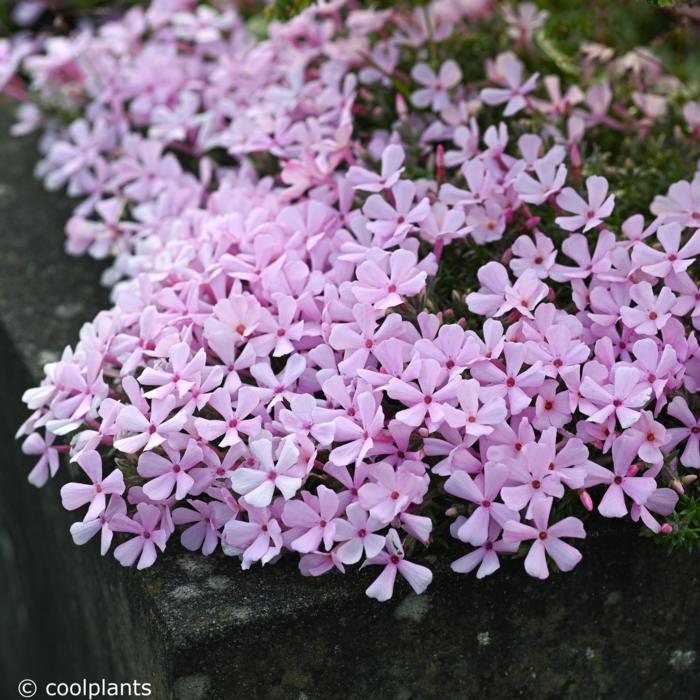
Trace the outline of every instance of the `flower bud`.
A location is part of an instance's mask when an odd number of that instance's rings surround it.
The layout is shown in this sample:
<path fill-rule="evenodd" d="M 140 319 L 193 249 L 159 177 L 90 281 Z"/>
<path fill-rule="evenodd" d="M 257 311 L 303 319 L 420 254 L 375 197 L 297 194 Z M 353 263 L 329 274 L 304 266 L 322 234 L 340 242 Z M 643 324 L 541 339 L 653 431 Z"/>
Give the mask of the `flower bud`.
<path fill-rule="evenodd" d="M 660 528 L 660 532 L 663 534 L 669 534 L 673 532 L 673 526 L 669 523 L 664 523 Z"/>
<path fill-rule="evenodd" d="M 594 505 L 592 499 L 589 493 L 585 489 L 581 489 L 578 491 L 580 500 L 583 506 L 587 511 L 592 512 Z"/>

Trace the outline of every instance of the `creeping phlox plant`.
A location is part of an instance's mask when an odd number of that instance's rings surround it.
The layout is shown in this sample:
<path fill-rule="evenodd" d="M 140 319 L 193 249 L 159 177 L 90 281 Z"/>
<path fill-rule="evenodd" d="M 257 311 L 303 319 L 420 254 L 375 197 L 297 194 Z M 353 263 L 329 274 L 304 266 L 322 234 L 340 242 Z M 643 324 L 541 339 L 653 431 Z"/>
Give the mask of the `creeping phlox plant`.
<path fill-rule="evenodd" d="M 346 0 L 323 1 L 286 23 L 270 22 L 264 38 L 229 5 L 198 5 L 188 0 L 157 0 L 104 25 L 81 25 L 70 37 L 24 35 L 0 44 L 3 89 L 22 100 L 15 133 L 42 128 L 40 174 L 49 189 L 65 188 L 81 201 L 66 228 L 69 253 L 115 258 L 104 279 L 113 289 L 113 308 L 99 313 L 24 399 L 33 413 L 22 427 L 23 451 L 38 458 L 28 480 L 40 487 L 58 472 L 61 452 L 69 457 L 71 480 L 60 490 L 64 507 L 81 513 L 70 532 L 78 545 L 97 536 L 123 565 L 151 566 L 173 536 L 189 550 L 238 556 L 244 569 L 296 552 L 304 576 L 358 565 L 381 569 L 366 594 L 383 601 L 391 597 L 397 572 L 420 594 L 433 577 L 421 560 L 424 545 L 453 538 L 463 544 L 453 571 L 485 576 L 499 569 L 501 558 L 522 554 L 526 573 L 539 578 L 577 566 L 588 513 L 640 521 L 652 532 L 669 535 L 682 526 L 667 521 L 700 466 L 700 417 L 698 413 L 700 300 L 695 262 L 700 250 L 700 173 L 693 172 L 700 108 L 648 50 L 617 56 L 604 46 L 587 44 L 565 72 L 535 40 L 548 15 L 529 3 L 500 6 L 478 0 L 435 0 L 424 7 L 365 10 Z M 688 174 L 654 192 L 649 219 L 616 196 L 615 168 L 633 168 L 636 152 L 618 153 L 619 143 L 658 144 L 663 137 Z M 483 35 L 492 35 L 492 56 L 483 56 Z"/>

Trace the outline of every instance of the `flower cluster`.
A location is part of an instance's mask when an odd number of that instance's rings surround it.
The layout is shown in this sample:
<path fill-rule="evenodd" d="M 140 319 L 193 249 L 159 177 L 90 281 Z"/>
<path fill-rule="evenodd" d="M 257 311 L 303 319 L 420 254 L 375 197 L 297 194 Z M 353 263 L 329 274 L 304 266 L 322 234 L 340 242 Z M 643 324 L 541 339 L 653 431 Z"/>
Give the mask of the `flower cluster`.
<path fill-rule="evenodd" d="M 560 76 L 530 72 L 518 51 L 534 51 L 533 36 L 546 22 L 547 14 L 524 2 L 494 16 L 489 2 L 437 0 L 420 9 L 357 10 L 344 0 L 320 3 L 285 24 L 272 22 L 264 39 L 255 39 L 240 14 L 184 0 L 154 0 L 148 9 L 133 8 L 118 21 L 80 28 L 72 37 L 20 37 L 1 46 L 0 85 L 24 100 L 15 132 L 43 128 L 40 174 L 49 189 L 64 187 L 81 201 L 67 226 L 68 252 L 115 257 L 104 281 L 113 286 L 114 306 L 83 327 L 78 344 L 46 367 L 46 379 L 24 395 L 32 414 L 21 429 L 24 451 L 39 458 L 28 479 L 39 487 L 56 474 L 64 451 L 82 475 L 60 490 L 66 509 L 88 508 L 70 530 L 79 545 L 100 533 L 103 555 L 119 533 L 114 555 L 123 565 L 151 566 L 172 536 L 189 550 L 238 556 L 244 569 L 294 551 L 305 576 L 359 564 L 382 567 L 366 594 L 383 601 L 391 597 L 397 572 L 420 594 L 433 577 L 420 560 L 420 546 L 452 536 L 467 549 L 451 568 L 483 577 L 498 569 L 500 558 L 526 550 L 525 571 L 546 579 L 551 563 L 568 572 L 582 557 L 570 540 L 585 538 L 584 522 L 570 512 L 639 520 L 654 533 L 670 531 L 669 516 L 700 463 L 700 419 L 693 398 L 700 383 L 700 292 L 693 266 L 700 251 L 700 172 L 672 185 L 651 203 L 652 221 L 637 212 L 620 220 L 608 178 L 587 171 L 582 154 L 599 133 L 650 132 L 667 114 L 674 82 L 647 53 L 615 57 L 589 45 L 580 81 L 562 87 Z M 448 50 L 455 37 L 480 30 L 481 22 L 503 22 L 514 48 L 487 60 L 482 78 L 470 80 Z M 697 105 L 686 103 L 683 133 L 693 135 Z M 625 103 L 612 109 L 616 89 Z"/>

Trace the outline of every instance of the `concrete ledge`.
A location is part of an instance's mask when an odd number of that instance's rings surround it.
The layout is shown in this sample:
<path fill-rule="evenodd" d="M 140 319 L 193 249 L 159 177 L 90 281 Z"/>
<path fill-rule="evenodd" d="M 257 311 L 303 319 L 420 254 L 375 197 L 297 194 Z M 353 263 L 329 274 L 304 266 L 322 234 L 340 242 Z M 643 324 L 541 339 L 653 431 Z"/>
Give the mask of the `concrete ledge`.
<path fill-rule="evenodd" d="M 611 523 L 584 542 L 584 561 L 572 574 L 558 575 L 543 583 L 526 577 L 518 560 L 507 563 L 503 571 L 484 581 L 450 573 L 447 554 L 438 555 L 435 581 L 426 595 L 417 598 L 401 583 L 389 604 L 378 604 L 363 595 L 377 571 L 304 579 L 291 561 L 242 573 L 237 560 L 188 554 L 173 542 L 155 567 L 141 573 L 121 568 L 112 557 L 100 558 L 96 543 L 75 548 L 67 530 L 73 518 L 61 509 L 58 491 L 63 477 L 38 492 L 25 481 L 30 464 L 11 437 L 26 413 L 18 397 L 41 376 L 41 366 L 76 338 L 79 326 L 107 304 L 106 293 L 98 287 L 100 265 L 85 259 L 69 259 L 63 252 L 63 225 L 71 207 L 60 197 L 47 195 L 30 174 L 37 157 L 34 142 L 6 137 L 9 118 L 0 112 L 0 528 L 0 697 L 14 698 L 19 680 L 32 677 L 38 683 L 76 679 L 151 682 L 155 699 L 226 700 L 233 698 L 466 698 L 481 695 L 491 698 L 697 698 L 700 694 L 700 553 L 667 552 L 639 535 L 636 527 Z"/>

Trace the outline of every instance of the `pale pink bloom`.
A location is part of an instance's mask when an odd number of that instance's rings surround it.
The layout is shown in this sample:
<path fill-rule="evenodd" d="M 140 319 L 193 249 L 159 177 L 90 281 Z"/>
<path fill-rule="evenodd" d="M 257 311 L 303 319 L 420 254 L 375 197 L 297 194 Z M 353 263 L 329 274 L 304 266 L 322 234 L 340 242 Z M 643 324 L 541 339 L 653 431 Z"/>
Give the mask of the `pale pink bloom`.
<path fill-rule="evenodd" d="M 474 242 L 481 245 L 490 242 L 500 240 L 503 236 L 507 224 L 506 215 L 506 211 L 497 200 L 488 200 L 481 206 L 475 205 L 469 209 L 466 219 L 467 224 L 470 230 L 470 234 Z"/>
<path fill-rule="evenodd" d="M 280 357 L 294 352 L 298 343 L 304 334 L 305 322 L 299 318 L 300 311 L 296 300 L 291 296 L 279 294 L 275 299 L 276 308 L 272 312 L 262 308 L 256 336 L 250 341 L 258 356 L 266 356 L 271 353 L 273 357 Z"/>
<path fill-rule="evenodd" d="M 495 520 L 491 520 L 487 539 L 481 546 L 451 563 L 451 569 L 458 573 L 468 573 L 472 571 L 478 566 L 476 577 L 480 579 L 493 573 L 500 568 L 499 554 L 512 554 L 516 552 L 519 546 L 517 542 L 508 542 L 498 538 L 502 531 L 501 527 Z M 457 521 L 454 525 L 458 527 L 462 525 Z"/>
<path fill-rule="evenodd" d="M 24 441 L 21 448 L 23 453 L 27 455 L 39 456 L 39 459 L 34 466 L 28 476 L 28 480 L 33 486 L 40 487 L 45 485 L 49 478 L 55 476 L 59 467 L 59 452 L 52 446 L 55 439 L 53 434 L 46 432 L 43 438 L 39 432 L 32 432 Z"/>
<path fill-rule="evenodd" d="M 111 524 L 112 519 L 118 514 L 126 516 L 127 510 L 126 502 L 120 496 L 111 495 L 106 507 L 103 512 L 92 519 L 86 519 L 80 522 L 73 523 L 70 528 L 70 532 L 74 542 L 77 545 L 82 545 L 86 543 L 91 539 L 99 532 L 100 534 L 100 550 L 102 557 L 106 554 L 112 542 L 113 536 L 113 532 Z"/>
<path fill-rule="evenodd" d="M 549 238 L 536 229 L 534 233 L 534 243 L 530 236 L 522 235 L 518 237 L 511 248 L 513 256 L 509 264 L 512 271 L 520 278 L 527 270 L 531 270 L 540 280 L 549 277 L 549 272 L 555 262 L 557 252 L 550 238 Z"/>
<path fill-rule="evenodd" d="M 524 65 L 511 51 L 498 55 L 493 70 L 496 74 L 492 76 L 501 84 L 506 86 L 502 88 L 485 88 L 481 90 L 480 97 L 487 105 L 498 105 L 506 103 L 503 115 L 507 117 L 516 113 L 527 105 L 527 100 L 525 96 L 535 88 L 539 74 L 535 73 L 523 82 Z"/>
<path fill-rule="evenodd" d="M 672 311 L 678 299 L 668 287 L 662 287 L 659 293 L 655 298 L 651 284 L 644 281 L 632 286 L 630 290 L 630 296 L 637 306 L 622 306 L 620 312 L 623 322 L 637 333 L 643 335 L 656 335 L 672 317 Z"/>
<path fill-rule="evenodd" d="M 643 476 L 635 476 L 635 471 L 629 472 L 633 460 L 637 454 L 637 447 L 636 442 L 624 436 L 613 442 L 612 451 L 614 472 L 591 462 L 587 464 L 588 475 L 585 483 L 586 487 L 602 484 L 609 485 L 598 506 L 598 510 L 604 517 L 624 517 L 628 512 L 624 496 L 629 496 L 637 505 L 644 505 L 647 500 L 657 487 L 655 479 Z"/>
<path fill-rule="evenodd" d="M 380 175 L 374 172 L 358 166 L 351 166 L 346 177 L 355 189 L 371 192 L 380 192 L 385 189 L 389 189 L 397 183 L 402 173 L 405 169 L 402 165 L 405 159 L 405 154 L 401 145 L 395 144 L 390 144 L 384 150 L 381 157 L 381 170 Z"/>
<path fill-rule="evenodd" d="M 562 428 L 570 421 L 572 416 L 569 406 L 569 396 L 567 391 L 557 392 L 558 384 L 555 380 L 546 380 L 542 386 L 536 397 L 535 406 L 535 416 L 532 420 L 534 427 L 541 430 L 551 426 L 558 428 Z"/>
<path fill-rule="evenodd" d="M 462 207 L 470 207 L 476 204 L 483 204 L 493 196 L 498 187 L 493 176 L 487 169 L 483 159 L 475 158 L 464 163 L 460 169 L 466 180 L 468 189 L 460 189 L 449 183 L 442 186 L 440 190 L 440 201 L 446 204 Z"/>
<path fill-rule="evenodd" d="M 650 514 L 653 512 L 665 516 L 671 515 L 677 504 L 679 499 L 678 495 L 674 490 L 667 488 L 657 488 L 648 498 L 643 506 L 633 502 L 630 509 L 630 517 L 636 522 L 641 519 L 648 529 L 656 534 L 660 533 L 661 527 L 655 518 Z"/>
<path fill-rule="evenodd" d="M 473 313 L 489 316 L 494 316 L 505 302 L 505 291 L 510 285 L 510 279 L 506 268 L 498 262 L 492 261 L 480 267 L 476 274 L 481 286 L 478 292 L 472 292 L 465 297 L 469 310 Z"/>
<path fill-rule="evenodd" d="M 550 289 L 530 270 L 526 270 L 515 282 L 512 286 L 506 287 L 504 295 L 504 302 L 495 315 L 499 316 L 509 311 L 514 310 L 527 317 L 532 318 L 535 307 L 544 299 Z"/>
<path fill-rule="evenodd" d="M 527 352 L 525 346 L 519 343 L 506 343 L 504 350 L 506 360 L 505 367 L 501 368 L 494 363 L 480 363 L 472 368 L 472 375 L 481 385 L 481 398 L 487 404 L 492 400 L 498 397 L 506 398 L 511 415 L 518 415 L 530 405 L 535 389 L 541 385 L 545 377 L 541 364 L 538 360 L 530 367 L 523 370 Z"/>
<path fill-rule="evenodd" d="M 167 445 L 163 446 L 165 457 L 151 451 L 142 453 L 139 457 L 137 470 L 140 476 L 150 480 L 142 486 L 144 493 L 151 499 L 155 501 L 165 500 L 171 496 L 174 488 L 176 500 L 181 500 L 188 494 L 194 484 L 194 478 L 187 472 L 202 462 L 203 456 L 202 450 L 190 439 L 183 455 Z"/>
<path fill-rule="evenodd" d="M 585 401 L 581 402 L 580 409 L 587 416 L 589 421 L 600 424 L 604 423 L 613 416 L 617 418 L 622 428 L 628 428 L 638 420 L 641 414 L 639 409 L 647 403 L 651 396 L 651 388 L 645 388 L 641 382 L 642 376 L 640 371 L 633 367 L 617 366 L 614 372 L 612 385 L 602 386 L 589 376 L 584 377 L 581 383 L 580 392 Z"/>
<path fill-rule="evenodd" d="M 538 205 L 543 204 L 547 199 L 561 190 L 566 180 L 567 172 L 566 166 L 560 162 L 559 155 L 553 149 L 545 157 L 536 160 L 533 167 L 537 180 L 527 172 L 520 173 L 513 184 L 515 190 L 521 199 L 525 202 Z"/>
<path fill-rule="evenodd" d="M 590 354 L 590 350 L 585 344 L 573 337 L 570 329 L 564 325 L 556 324 L 548 328 L 541 341 L 529 340 L 525 343 L 528 353 L 528 360 L 533 361 L 540 361 L 545 376 L 555 378 L 570 367 L 582 364 L 587 360 Z"/>
<path fill-rule="evenodd" d="M 682 181 L 673 183 L 665 196 L 657 195 L 654 199 L 650 208 L 652 212 L 664 222 L 676 222 L 683 226 L 696 228 L 700 226 L 700 180 L 696 177 L 692 182 Z"/>
<path fill-rule="evenodd" d="M 363 461 L 375 445 L 375 439 L 382 434 L 384 426 L 384 413 L 376 395 L 368 391 L 360 394 L 357 398 L 358 411 L 356 416 L 352 419 L 342 416 L 335 418 L 333 422 L 334 430 L 333 442 L 346 444 L 335 447 L 330 453 L 329 460 L 340 467 Z"/>
<path fill-rule="evenodd" d="M 72 482 L 64 485 L 60 490 L 63 507 L 71 511 L 89 503 L 89 507 L 83 520 L 95 520 L 106 508 L 106 496 L 113 494 L 119 496 L 126 490 L 123 475 L 119 469 L 115 469 L 106 477 L 102 479 L 102 460 L 99 454 L 95 450 L 83 452 L 76 461 L 90 480 L 90 484 Z"/>
<path fill-rule="evenodd" d="M 394 241 L 401 240 L 420 223 L 426 219 L 430 212 L 429 198 L 425 197 L 415 204 L 416 188 L 414 182 L 403 180 L 396 183 L 390 191 L 394 201 L 393 205 L 387 202 L 385 198 L 377 194 L 370 195 L 362 210 L 365 216 L 370 220 L 367 224 L 367 229 L 375 234 L 383 241 L 387 241 L 386 245 Z"/>
<path fill-rule="evenodd" d="M 682 226 L 676 222 L 659 226 L 656 235 L 664 250 L 653 248 L 642 242 L 637 242 L 632 251 L 632 262 L 644 272 L 657 278 L 665 278 L 672 272 L 680 274 L 686 271 L 692 264 L 700 251 L 700 231 L 696 231 L 681 248 L 681 240 Z"/>
<path fill-rule="evenodd" d="M 175 407 L 175 397 L 171 394 L 162 399 L 156 399 L 152 401 L 150 414 L 148 418 L 143 411 L 133 405 L 127 405 L 122 408 L 116 420 L 117 426 L 122 430 L 136 434 L 113 441 L 115 448 L 125 453 L 134 453 L 141 449 L 150 450 L 160 446 L 174 434 L 178 433 L 184 426 L 187 420 L 187 414 L 183 408 L 172 416 L 168 417 Z"/>
<path fill-rule="evenodd" d="M 234 471 L 231 478 L 232 489 L 237 493 L 242 495 L 241 501 L 248 505 L 258 508 L 264 508 L 270 505 L 276 489 L 280 491 L 286 500 L 292 499 L 301 486 L 303 480 L 298 476 L 299 456 L 299 450 L 289 438 L 281 440 L 279 454 L 276 463 L 273 457 L 273 449 L 272 440 L 264 437 L 259 439 L 251 441 L 249 445 L 250 450 L 259 462 L 259 468 L 240 467 Z"/>
<path fill-rule="evenodd" d="M 643 371 L 642 383 L 646 382 L 652 389 L 657 400 L 663 398 L 665 388 L 677 370 L 679 364 L 676 352 L 671 345 L 665 344 L 661 353 L 659 345 L 654 338 L 643 338 L 634 343 L 633 350 L 636 361 L 636 367 Z"/>
<path fill-rule="evenodd" d="M 392 598 L 397 570 L 402 575 L 417 594 L 423 593 L 432 582 L 432 572 L 426 567 L 407 561 L 404 552 L 397 530 L 391 529 L 386 538 L 386 551 L 380 553 L 367 561 L 362 565 L 383 565 L 384 569 L 377 579 L 368 587 L 366 594 L 370 597 L 382 602 Z"/>
<path fill-rule="evenodd" d="M 450 378 L 462 373 L 465 368 L 476 359 L 480 358 L 478 341 L 473 337 L 469 335 L 457 324 L 447 324 L 440 327 L 437 337 L 433 341 L 423 337 L 414 344 L 415 350 L 421 358 L 436 360 L 449 374 Z"/>
<path fill-rule="evenodd" d="M 213 315 L 205 320 L 205 337 L 210 338 L 223 337 L 228 343 L 240 343 L 246 340 L 257 328 L 260 321 L 261 309 L 259 302 L 250 294 L 238 294 L 217 302 L 213 309 Z"/>
<path fill-rule="evenodd" d="M 384 526 L 380 521 L 374 518 L 356 501 L 347 506 L 345 518 L 339 517 L 335 519 L 335 540 L 342 543 L 338 548 L 338 556 L 344 564 L 356 564 L 364 553 L 367 559 L 377 556 L 384 546 L 385 537 L 375 533 Z"/>
<path fill-rule="evenodd" d="M 455 408 L 450 405 L 444 407 L 446 421 L 452 428 L 463 428 L 466 435 L 477 438 L 493 433 L 493 426 L 502 422 L 506 419 L 507 411 L 504 399 L 499 397 L 491 399 L 487 402 L 480 402 L 481 387 L 476 379 L 462 380 L 457 388 L 456 395 L 460 408 Z"/>
<path fill-rule="evenodd" d="M 547 497 L 533 506 L 533 527 L 511 520 L 504 525 L 504 541 L 509 542 L 518 542 L 534 540 L 525 559 L 525 570 L 529 575 L 545 580 L 549 574 L 546 558 L 546 553 L 553 559 L 561 571 L 570 571 L 579 563 L 582 557 L 580 552 L 560 538 L 585 538 L 586 534 L 582 523 L 578 518 L 568 517 L 552 525 L 548 524 L 553 499 Z"/>
<path fill-rule="evenodd" d="M 523 43 L 527 43 L 531 42 L 536 31 L 545 25 L 546 21 L 549 16 L 549 12 L 539 9 L 534 3 L 526 2 L 515 5 L 511 5 L 505 4 L 502 9 L 503 16 L 508 26 L 507 33 L 509 37 L 517 42 Z"/>
<path fill-rule="evenodd" d="M 369 473 L 373 481 L 366 482 L 358 491 L 358 499 L 361 506 L 370 513 L 372 517 L 386 525 L 402 512 L 414 501 L 419 502 L 425 490 L 424 482 L 404 466 L 400 466 L 396 469 L 387 462 L 379 462 L 372 465 Z"/>
<path fill-rule="evenodd" d="M 562 95 L 560 78 L 558 75 L 548 75 L 543 78 L 543 82 L 549 98 L 549 102 L 542 100 L 533 98 L 533 102 L 539 110 L 554 117 L 566 115 L 570 112 L 572 107 L 585 99 L 585 96 L 580 87 L 576 85 L 569 86 L 565 94 Z"/>
<path fill-rule="evenodd" d="M 660 448 L 668 442 L 670 438 L 664 426 L 653 419 L 651 412 L 647 411 L 642 411 L 640 418 L 637 422 L 624 433 L 625 439 L 627 439 L 637 446 L 637 453 L 640 459 L 647 463 L 654 464 L 658 464 L 663 461 L 663 455 Z"/>
<path fill-rule="evenodd" d="M 229 447 L 241 441 L 241 435 L 254 436 L 261 431 L 261 420 L 260 416 L 249 417 L 258 406 L 260 402 L 259 392 L 255 388 L 243 385 L 236 393 L 236 406 L 234 412 L 231 395 L 227 389 L 222 387 L 215 390 L 207 403 L 222 416 L 222 420 L 197 417 L 194 422 L 195 428 L 201 437 L 212 442 L 222 436 L 219 447 Z"/>
<path fill-rule="evenodd" d="M 154 564 L 157 557 L 157 548 L 164 552 L 169 533 L 164 528 L 164 519 L 161 508 L 145 503 L 138 503 L 133 519 L 124 514 L 118 513 L 113 516 L 110 523 L 111 530 L 115 532 L 123 532 L 135 535 L 134 537 L 118 546 L 114 552 L 115 558 L 124 566 L 133 566 L 138 558 L 137 569 L 141 570 Z"/>
<path fill-rule="evenodd" d="M 450 102 L 448 91 L 460 82 L 462 75 L 461 71 L 456 62 L 450 59 L 443 63 L 437 75 L 426 63 L 418 63 L 412 68 L 411 75 L 415 81 L 424 87 L 412 93 L 411 100 L 416 107 L 423 108 L 430 106 L 434 112 L 438 112 L 448 106 Z"/>
<path fill-rule="evenodd" d="M 317 488 L 317 497 L 315 498 L 306 491 L 302 493 L 303 500 L 291 500 L 286 502 L 282 514 L 282 521 L 288 527 L 293 529 L 296 536 L 289 545 L 293 550 L 303 553 L 309 553 L 317 550 L 322 541 L 326 550 L 331 550 L 336 534 L 337 515 L 340 508 L 340 503 L 337 493 L 322 485 Z"/>
<path fill-rule="evenodd" d="M 207 358 L 203 348 L 192 356 L 190 346 L 185 342 L 172 345 L 169 354 L 169 369 L 157 369 L 150 367 L 145 368 L 139 377 L 139 384 L 158 387 L 145 393 L 146 398 L 162 399 L 174 392 L 180 400 L 196 385 L 200 383 L 201 376 Z"/>
<path fill-rule="evenodd" d="M 297 394 L 293 388 L 306 368 L 306 362 L 303 356 L 299 354 L 292 354 L 287 361 L 284 369 L 276 375 L 268 362 L 262 362 L 252 366 L 249 370 L 256 381 L 256 390 L 262 402 L 267 404 L 268 409 L 284 399 L 289 400 Z"/>
<path fill-rule="evenodd" d="M 584 232 L 601 224 L 603 219 L 609 216 L 613 212 L 615 201 L 615 194 L 608 195 L 608 182 L 604 177 L 596 176 L 589 176 L 586 181 L 586 185 L 588 196 L 588 201 L 584 200 L 573 188 L 565 188 L 557 197 L 557 203 L 564 211 L 572 212 L 575 216 L 560 216 L 555 219 L 556 224 L 568 231 L 575 231 L 582 228 Z"/>
<path fill-rule="evenodd" d="M 525 461 L 513 464 L 508 473 L 508 482 L 516 482 L 517 485 L 504 486 L 501 490 L 501 497 L 506 505 L 514 511 L 519 511 L 527 506 L 526 519 L 532 519 L 532 509 L 535 504 L 543 499 L 551 497 L 561 498 L 564 494 L 564 489 L 556 472 L 549 469 L 549 450 L 547 446 L 533 443 L 522 448 Z"/>
<path fill-rule="evenodd" d="M 365 261 L 356 270 L 357 281 L 352 285 L 352 292 L 359 302 L 373 305 L 376 309 L 384 309 L 400 305 L 403 301 L 403 297 L 415 296 L 425 288 L 426 280 L 426 272 L 419 269 L 416 253 L 405 249 L 399 249 L 389 255 L 381 266 L 372 260 Z"/>
<path fill-rule="evenodd" d="M 700 417 L 696 417 L 691 411 L 685 399 L 678 395 L 668 404 L 667 413 L 681 422 L 683 427 L 669 428 L 670 441 L 663 449 L 668 452 L 685 440 L 687 441 L 680 457 L 680 463 L 689 468 L 700 468 Z"/>
<path fill-rule="evenodd" d="M 259 561 L 264 565 L 273 559 L 281 553 L 283 542 L 281 528 L 277 519 L 272 516 L 268 508 L 249 507 L 245 509 L 249 520 L 231 519 L 225 524 L 222 539 L 225 546 L 224 550 L 228 553 L 240 555 L 242 562 L 241 567 L 245 570 L 249 569 L 252 564 Z"/>
<path fill-rule="evenodd" d="M 612 262 L 611 257 L 611 252 L 616 245 L 615 235 L 605 229 L 599 234 L 593 254 L 590 254 L 587 237 L 580 234 L 574 234 L 567 238 L 562 245 L 563 252 L 578 264 L 578 267 L 569 267 L 557 265 L 552 272 L 552 277 L 558 281 L 577 279 L 583 279 L 594 275 L 601 276 L 610 270 Z"/>
<path fill-rule="evenodd" d="M 481 546 L 487 541 L 491 520 L 502 526 L 509 520 L 518 518 L 518 514 L 506 505 L 496 501 L 503 486 L 509 475 L 509 470 L 504 464 L 489 462 L 485 465 L 483 474 L 473 479 L 464 471 L 460 470 L 454 471 L 445 484 L 445 489 L 447 493 L 475 504 L 477 508 L 461 525 L 455 533 L 458 538 L 475 546 Z"/>
<path fill-rule="evenodd" d="M 399 411 L 396 415 L 396 419 L 410 426 L 420 426 L 428 418 L 427 422 L 433 426 L 439 425 L 445 418 L 444 405 L 450 403 L 456 396 L 458 381 L 445 381 L 448 377 L 447 372 L 433 359 L 416 360 L 418 388 L 414 383 L 393 377 L 387 385 L 387 392 L 390 397 L 399 401 L 410 408 Z"/>
<path fill-rule="evenodd" d="M 200 551 L 206 556 L 211 555 L 219 544 L 221 536 L 220 531 L 228 521 L 235 517 L 234 511 L 225 503 L 217 500 L 205 501 L 188 499 L 189 508 L 181 507 L 173 510 L 172 517 L 175 525 L 189 525 L 182 533 L 180 539 L 182 545 L 190 551 Z"/>

